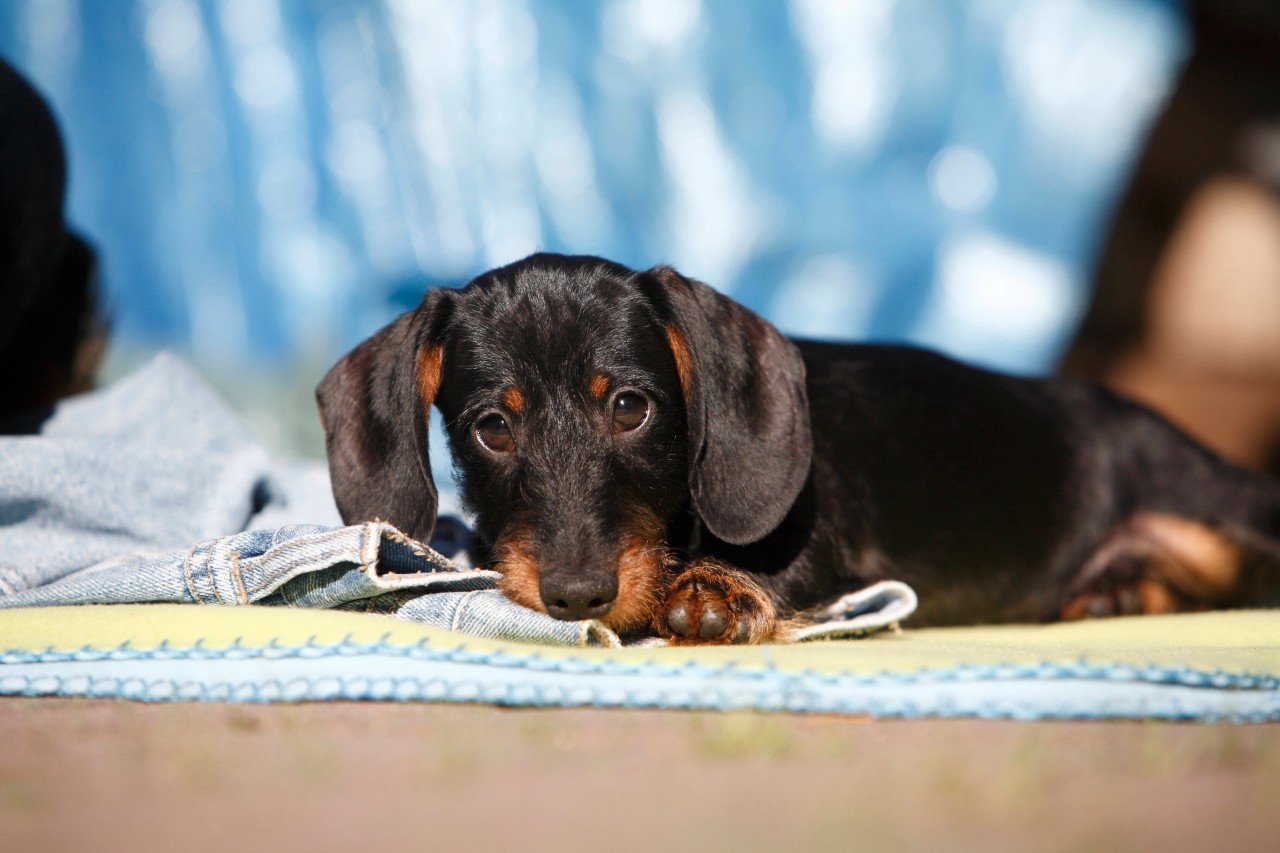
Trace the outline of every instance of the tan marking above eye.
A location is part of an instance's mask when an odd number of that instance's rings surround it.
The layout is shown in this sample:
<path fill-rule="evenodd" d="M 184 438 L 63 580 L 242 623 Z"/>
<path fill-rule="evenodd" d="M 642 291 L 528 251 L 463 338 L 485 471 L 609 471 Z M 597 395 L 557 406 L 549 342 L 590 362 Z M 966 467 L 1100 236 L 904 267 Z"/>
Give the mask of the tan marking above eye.
<path fill-rule="evenodd" d="M 607 392 L 609 388 L 609 377 L 603 374 L 596 374 L 591 377 L 589 388 L 592 396 L 598 399 L 602 398 Z"/>
<path fill-rule="evenodd" d="M 512 412 L 518 415 L 523 414 L 525 403 L 522 393 L 514 386 L 510 386 L 504 392 L 503 399 L 505 406 Z"/>

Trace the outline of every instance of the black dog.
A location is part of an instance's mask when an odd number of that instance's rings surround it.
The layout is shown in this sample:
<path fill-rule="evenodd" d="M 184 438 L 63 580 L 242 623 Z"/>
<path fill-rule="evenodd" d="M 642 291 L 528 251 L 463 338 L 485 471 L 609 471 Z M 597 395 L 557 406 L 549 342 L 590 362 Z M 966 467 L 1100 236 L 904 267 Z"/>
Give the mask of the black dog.
<path fill-rule="evenodd" d="M 0 434 L 33 432 L 50 413 L 56 399 L 91 388 L 93 372 L 106 335 L 97 314 L 95 253 L 87 243 L 68 230 L 64 218 L 66 162 L 57 124 L 46 102 L 17 71 L 0 59 Z"/>
<path fill-rule="evenodd" d="M 340 360 L 318 387 L 335 495 L 347 522 L 381 518 L 424 541 L 434 528 L 437 499 L 427 455 L 427 408 L 434 403 L 443 414 L 466 503 L 512 600 L 562 619 L 598 618 L 623 633 L 653 631 L 679 642 L 750 642 L 785 636 L 785 619 L 881 578 L 905 579 L 921 593 L 921 619 L 934 622 L 1024 621 L 1256 604 L 1280 585 L 1280 486 L 1215 457 L 1153 413 L 1097 387 L 1063 380 L 1032 381 L 988 373 L 912 348 L 791 342 L 755 313 L 666 267 L 639 273 L 599 258 L 541 254 L 480 276 L 462 290 L 432 289 L 421 304 Z"/>

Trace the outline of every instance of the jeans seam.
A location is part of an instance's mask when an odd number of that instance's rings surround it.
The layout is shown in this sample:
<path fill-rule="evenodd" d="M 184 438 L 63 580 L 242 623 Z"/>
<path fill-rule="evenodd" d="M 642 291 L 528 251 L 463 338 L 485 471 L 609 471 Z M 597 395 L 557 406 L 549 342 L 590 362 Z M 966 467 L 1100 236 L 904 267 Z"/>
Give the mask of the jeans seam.
<path fill-rule="evenodd" d="M 477 590 L 469 593 L 462 598 L 455 609 L 450 625 L 451 629 L 456 632 L 461 632 L 460 623 L 470 599 L 476 596 L 481 591 Z"/>
<path fill-rule="evenodd" d="M 233 551 L 230 556 L 231 564 L 231 576 L 237 588 L 239 601 L 240 605 L 247 605 L 249 601 L 243 580 L 239 551 Z"/>
<path fill-rule="evenodd" d="M 367 575 L 371 575 L 376 576 L 376 572 L 370 570 L 370 563 L 376 561 L 380 555 L 375 554 L 371 561 L 366 552 L 368 545 L 369 526 L 366 525 L 361 527 L 361 534 L 359 547 L 360 561 L 360 570 Z"/>
<path fill-rule="evenodd" d="M 220 593 L 216 579 L 213 574 L 212 559 L 213 546 L 206 551 L 206 561 L 205 570 L 214 594 L 219 605 L 226 606 L 226 603 Z"/>
<path fill-rule="evenodd" d="M 206 603 L 196 588 L 190 565 L 191 559 L 200 546 L 197 546 L 188 552 L 183 564 L 185 580 L 187 584 L 188 590 L 197 603 L 202 604 Z"/>

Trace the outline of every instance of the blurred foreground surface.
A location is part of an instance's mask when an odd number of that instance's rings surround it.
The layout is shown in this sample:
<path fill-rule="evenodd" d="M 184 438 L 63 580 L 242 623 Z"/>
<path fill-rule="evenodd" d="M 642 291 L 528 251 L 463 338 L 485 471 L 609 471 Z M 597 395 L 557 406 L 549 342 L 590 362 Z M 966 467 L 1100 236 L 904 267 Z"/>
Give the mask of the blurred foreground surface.
<path fill-rule="evenodd" d="M 329 704 L 296 706 L 150 705 L 96 701 L 5 699 L 0 711 L 0 850 L 281 849 L 665 849 L 824 849 L 1271 850 L 1280 827 L 1280 726 L 1238 727 L 1143 723 L 870 722 L 856 718 L 586 710 L 505 710 L 474 706 Z"/>

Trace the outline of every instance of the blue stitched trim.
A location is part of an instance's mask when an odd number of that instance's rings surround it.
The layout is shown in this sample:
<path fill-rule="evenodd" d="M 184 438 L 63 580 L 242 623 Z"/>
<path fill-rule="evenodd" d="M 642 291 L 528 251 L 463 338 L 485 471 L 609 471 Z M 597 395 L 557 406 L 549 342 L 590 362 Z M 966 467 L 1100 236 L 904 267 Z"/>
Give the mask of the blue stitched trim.
<path fill-rule="evenodd" d="M 451 682 L 440 678 L 306 678 L 212 685 L 166 680 L 43 676 L 32 677 L 0 677 L 0 695 L 112 697 L 143 701 L 206 701 L 262 703 L 348 699 L 451 702 L 544 707 L 601 707 L 779 711 L 852 714 L 911 719 L 969 717 L 1018 720 L 1139 718 L 1212 722 L 1256 723 L 1280 720 L 1280 696 L 1263 709 L 1248 711 L 1221 711 L 1189 707 L 1172 697 L 1160 703 L 1145 702 L 1132 712 L 1064 705 L 1052 708 L 1030 701 L 991 700 L 964 705 L 935 701 L 840 699 L 804 694 L 772 693 L 756 697 L 702 687 L 685 691 L 624 690 L 613 688 L 485 684 L 466 681 Z"/>
<path fill-rule="evenodd" d="M 239 639 L 226 648 L 205 649 L 200 641 L 187 648 L 171 648 L 166 641 L 151 649 L 135 650 L 126 642 L 112 649 L 85 648 L 68 652 L 53 651 L 33 652 L 14 650 L 0 653 L 0 664 L 111 660 L 194 660 L 308 658 L 363 655 L 399 656 L 419 660 L 476 664 L 573 674 L 638 675 L 670 677 L 731 675 L 739 679 L 767 679 L 791 682 L 862 684 L 1078 679 L 1175 685 L 1207 689 L 1272 691 L 1280 689 L 1280 678 L 1272 674 L 1197 670 L 1189 667 L 1139 666 L 1128 664 L 1091 664 L 1084 660 L 1071 664 L 1044 662 L 1032 664 L 977 664 L 903 672 L 855 673 L 850 672 L 778 671 L 771 663 L 743 668 L 735 662 L 716 667 L 690 662 L 679 665 L 588 660 L 574 657 L 546 658 L 538 653 L 512 654 L 502 651 L 471 652 L 464 644 L 449 648 L 430 648 L 428 638 L 409 646 L 388 644 L 384 639 L 370 644 L 353 643 L 348 639 L 332 644 L 318 644 L 312 638 L 302 645 L 280 645 L 274 640 L 262 646 L 242 646 Z"/>

